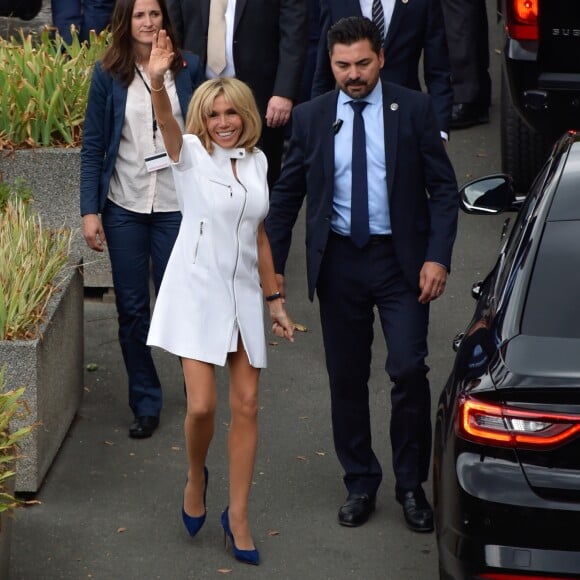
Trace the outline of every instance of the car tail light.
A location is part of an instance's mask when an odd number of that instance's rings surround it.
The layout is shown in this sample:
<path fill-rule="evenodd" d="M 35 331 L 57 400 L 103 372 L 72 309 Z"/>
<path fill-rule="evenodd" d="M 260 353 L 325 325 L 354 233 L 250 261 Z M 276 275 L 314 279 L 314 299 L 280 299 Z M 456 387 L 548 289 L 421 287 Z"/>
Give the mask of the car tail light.
<path fill-rule="evenodd" d="M 537 412 L 484 402 L 471 397 L 464 397 L 459 403 L 456 426 L 458 435 L 465 439 L 495 446 L 526 448 L 531 449 L 556 447 L 571 439 L 580 433 L 580 415 L 569 415 L 565 414 Z"/>
<path fill-rule="evenodd" d="M 507 0 L 506 5 L 506 25 L 508 36 L 515 40 L 538 40 L 539 36 L 538 27 L 538 6 L 539 0 Z"/>

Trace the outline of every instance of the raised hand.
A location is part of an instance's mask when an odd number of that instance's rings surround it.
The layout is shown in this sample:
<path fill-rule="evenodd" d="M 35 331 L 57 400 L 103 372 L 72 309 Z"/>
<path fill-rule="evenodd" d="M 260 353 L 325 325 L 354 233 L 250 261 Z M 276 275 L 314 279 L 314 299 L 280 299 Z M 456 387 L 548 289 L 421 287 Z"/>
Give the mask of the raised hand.
<path fill-rule="evenodd" d="M 174 56 L 172 42 L 165 30 L 161 29 L 153 39 L 152 48 L 149 61 L 149 74 L 151 79 L 163 83 L 164 74 L 170 69 Z"/>

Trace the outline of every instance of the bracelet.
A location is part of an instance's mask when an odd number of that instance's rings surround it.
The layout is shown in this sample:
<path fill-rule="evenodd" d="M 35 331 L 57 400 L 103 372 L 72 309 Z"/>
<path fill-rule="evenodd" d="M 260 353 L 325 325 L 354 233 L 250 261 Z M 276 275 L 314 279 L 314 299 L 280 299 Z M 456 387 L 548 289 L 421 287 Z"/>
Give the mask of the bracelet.
<path fill-rule="evenodd" d="M 151 84 L 150 89 L 152 91 L 157 93 L 163 91 L 165 89 L 165 85 L 164 84 L 159 88 L 154 88 Z"/>
<path fill-rule="evenodd" d="M 265 300 L 268 302 L 275 301 L 273 300 L 281 299 L 282 297 L 281 293 L 279 291 L 275 292 L 275 293 L 265 297 Z"/>

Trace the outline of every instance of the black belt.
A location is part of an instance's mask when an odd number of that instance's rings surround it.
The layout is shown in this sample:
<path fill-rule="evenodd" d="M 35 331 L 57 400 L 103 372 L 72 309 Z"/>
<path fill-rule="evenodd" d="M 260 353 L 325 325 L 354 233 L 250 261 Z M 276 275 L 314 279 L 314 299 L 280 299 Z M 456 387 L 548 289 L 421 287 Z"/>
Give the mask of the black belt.
<path fill-rule="evenodd" d="M 371 234 L 369 240 L 369 244 L 373 245 L 377 245 L 389 242 L 392 240 L 392 236 L 389 234 Z"/>

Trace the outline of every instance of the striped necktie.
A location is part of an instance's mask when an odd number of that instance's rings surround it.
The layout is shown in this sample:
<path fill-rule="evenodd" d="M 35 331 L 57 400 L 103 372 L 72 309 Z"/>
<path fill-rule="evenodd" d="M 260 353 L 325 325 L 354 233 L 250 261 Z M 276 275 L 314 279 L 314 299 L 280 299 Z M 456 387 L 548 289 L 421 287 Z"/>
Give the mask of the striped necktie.
<path fill-rule="evenodd" d="M 385 39 L 385 24 L 384 13 L 382 4 L 381 0 L 373 0 L 372 9 L 372 20 L 375 24 L 379 30 L 382 38 Z"/>

